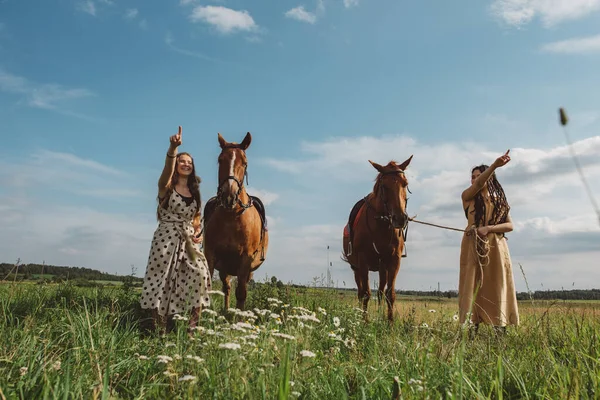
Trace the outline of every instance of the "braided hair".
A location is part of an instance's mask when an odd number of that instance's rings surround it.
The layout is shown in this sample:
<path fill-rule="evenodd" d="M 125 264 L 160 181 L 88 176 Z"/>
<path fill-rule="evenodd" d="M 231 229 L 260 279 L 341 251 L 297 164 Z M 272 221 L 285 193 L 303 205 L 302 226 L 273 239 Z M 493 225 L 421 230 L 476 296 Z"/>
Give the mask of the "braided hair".
<path fill-rule="evenodd" d="M 503 189 L 494 172 L 487 181 L 487 189 L 494 207 L 490 220 L 487 221 L 487 225 L 496 225 L 506 222 L 510 208 Z M 483 196 L 481 190 L 474 196 L 475 224 L 479 227 L 485 225 L 486 208 Z M 472 168 L 472 174 L 476 169 L 482 173 L 490 166 L 483 164 Z"/>

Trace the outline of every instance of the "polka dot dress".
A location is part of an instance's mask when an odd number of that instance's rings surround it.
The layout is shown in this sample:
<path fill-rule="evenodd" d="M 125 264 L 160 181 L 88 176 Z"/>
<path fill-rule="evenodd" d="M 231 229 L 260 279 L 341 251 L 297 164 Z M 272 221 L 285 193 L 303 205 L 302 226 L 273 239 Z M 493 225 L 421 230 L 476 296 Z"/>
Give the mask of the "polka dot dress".
<path fill-rule="evenodd" d="M 208 292 L 211 288 L 211 279 L 209 275 L 206 259 L 197 244 L 193 244 L 194 250 L 186 249 L 186 235 L 190 237 L 194 234 L 192 223 L 193 216 L 196 210 L 196 201 L 191 197 L 185 197 L 173 190 L 167 208 L 160 207 L 159 214 L 159 225 L 154 234 L 148 260 L 140 302 L 143 309 L 157 309 L 160 315 L 170 315 L 187 311 L 196 308 L 209 306 L 210 302 Z M 191 258 L 189 252 L 196 250 L 196 258 L 194 262 Z"/>

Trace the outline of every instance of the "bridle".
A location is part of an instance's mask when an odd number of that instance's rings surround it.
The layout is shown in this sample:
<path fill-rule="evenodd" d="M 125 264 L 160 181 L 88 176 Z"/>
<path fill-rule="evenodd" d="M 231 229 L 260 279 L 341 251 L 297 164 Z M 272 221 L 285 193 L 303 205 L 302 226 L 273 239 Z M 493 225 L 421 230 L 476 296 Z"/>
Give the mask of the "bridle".
<path fill-rule="evenodd" d="M 380 195 L 382 199 L 384 208 L 383 213 L 377 213 L 374 207 L 368 202 L 367 195 L 364 199 L 368 209 L 371 209 L 375 214 L 374 218 L 377 220 L 387 221 L 388 225 L 393 228 L 392 221 L 393 219 L 391 211 L 389 209 L 387 201 L 385 195 L 385 187 L 380 183 L 379 188 Z M 380 181 L 384 175 L 404 175 L 404 170 L 396 170 L 394 171 L 382 172 L 378 178 L 378 181 Z M 408 214 L 403 226 L 399 228 L 402 231 L 407 227 L 408 223 Z M 405 198 L 405 215 L 407 206 L 408 198 Z M 412 194 L 407 185 L 406 190 Z"/>
<path fill-rule="evenodd" d="M 405 198 L 405 210 L 406 218 L 403 226 L 399 228 L 394 228 L 392 222 L 393 218 L 388 206 L 385 195 L 385 188 L 381 183 L 378 188 L 383 201 L 384 209 L 383 213 L 378 213 L 375 209 L 369 202 L 366 195 L 364 199 L 366 207 L 367 219 L 369 210 L 375 213 L 374 218 L 376 220 L 387 221 L 388 226 L 392 229 L 392 236 L 395 229 L 399 229 L 399 233 L 405 244 L 407 239 L 409 218 L 406 213 L 408 198 Z M 395 171 L 382 172 L 378 178 L 378 182 L 386 175 L 397 175 L 395 174 L 403 175 L 405 174 L 403 170 L 395 170 Z M 373 246 L 376 252 L 379 254 L 379 252 L 373 241 Z M 405 254 L 401 257 L 407 257 L 406 248 L 406 244 L 404 247 Z M 413 194 L 407 186 L 405 187 L 409 194 Z M 367 229 L 372 233 L 368 223 L 367 224 Z M 394 237 L 390 237 L 390 241 Z"/>
<path fill-rule="evenodd" d="M 242 207 L 242 213 L 247 209 L 252 206 L 252 198 L 248 195 L 249 199 L 247 203 L 243 203 L 239 197 L 244 188 L 243 182 L 244 178 L 242 178 L 240 182 L 235 176 L 231 175 L 223 179 L 219 184 L 217 190 L 217 197 L 218 205 L 225 207 L 223 199 L 223 185 L 230 180 L 235 181 L 238 185 L 238 189 L 236 193 L 235 192 L 234 204 L 237 203 Z M 244 173 L 243 175 L 246 180 L 246 184 L 248 184 L 248 180 L 247 163 L 243 164 L 244 169 Z"/>

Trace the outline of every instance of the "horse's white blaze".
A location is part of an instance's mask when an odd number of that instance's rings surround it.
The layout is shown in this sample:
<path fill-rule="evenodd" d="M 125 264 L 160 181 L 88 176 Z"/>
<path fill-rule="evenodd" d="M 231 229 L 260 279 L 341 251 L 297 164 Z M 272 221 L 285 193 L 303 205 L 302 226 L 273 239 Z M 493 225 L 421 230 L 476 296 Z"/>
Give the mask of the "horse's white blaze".
<path fill-rule="evenodd" d="M 229 171 L 229 177 L 234 177 L 234 170 L 236 155 L 235 151 L 232 151 L 232 155 L 231 160 Z M 228 184 L 230 189 L 232 189 L 232 183 L 231 179 L 228 179 Z"/>

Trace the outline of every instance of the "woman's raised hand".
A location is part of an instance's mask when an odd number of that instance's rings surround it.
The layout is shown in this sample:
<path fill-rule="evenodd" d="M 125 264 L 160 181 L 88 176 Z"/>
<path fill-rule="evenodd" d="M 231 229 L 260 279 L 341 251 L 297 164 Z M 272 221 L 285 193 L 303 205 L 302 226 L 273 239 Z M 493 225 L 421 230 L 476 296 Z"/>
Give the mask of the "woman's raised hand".
<path fill-rule="evenodd" d="M 170 143 L 171 147 L 176 148 L 182 144 L 182 127 L 180 126 L 177 134 L 170 137 Z"/>
<path fill-rule="evenodd" d="M 505 154 L 499 157 L 494 161 L 493 165 L 498 168 L 503 166 L 505 165 L 511 160 L 509 155 L 510 149 L 505 153 Z"/>

